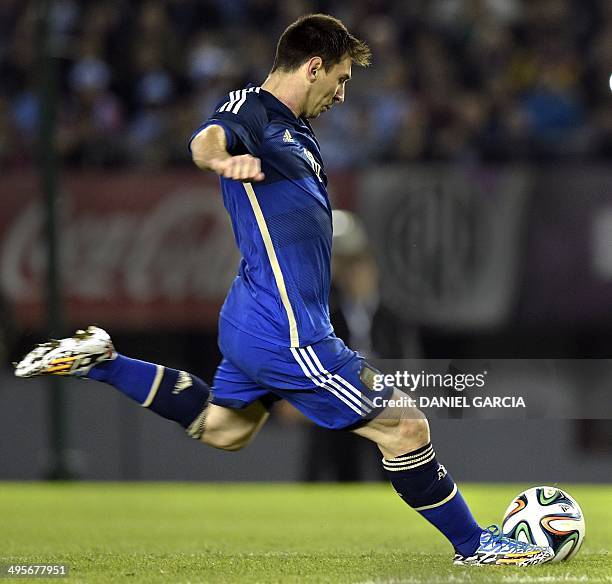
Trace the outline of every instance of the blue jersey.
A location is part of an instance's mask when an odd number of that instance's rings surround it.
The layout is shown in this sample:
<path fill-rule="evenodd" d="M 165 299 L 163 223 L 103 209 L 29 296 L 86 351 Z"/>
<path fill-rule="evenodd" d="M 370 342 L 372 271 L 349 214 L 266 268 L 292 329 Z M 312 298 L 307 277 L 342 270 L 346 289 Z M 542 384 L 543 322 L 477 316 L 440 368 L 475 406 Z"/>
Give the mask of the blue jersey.
<path fill-rule="evenodd" d="M 327 181 L 318 143 L 310 125 L 305 119 L 297 118 L 291 110 L 270 93 L 258 87 L 251 86 L 231 93 L 220 102 L 211 118 L 197 130 L 194 136 L 207 126 L 217 124 L 225 129 L 228 152 L 233 155 L 248 153 L 260 159 L 265 181 L 247 183 L 221 178 L 224 204 L 231 218 L 236 242 L 242 254 L 239 270 L 226 299 L 220 315 L 238 329 L 251 335 L 281 346 L 300 347 L 313 344 L 327 336 L 333 331 L 329 318 L 328 298 L 329 294 L 332 235 L 332 216 L 326 187 Z"/>

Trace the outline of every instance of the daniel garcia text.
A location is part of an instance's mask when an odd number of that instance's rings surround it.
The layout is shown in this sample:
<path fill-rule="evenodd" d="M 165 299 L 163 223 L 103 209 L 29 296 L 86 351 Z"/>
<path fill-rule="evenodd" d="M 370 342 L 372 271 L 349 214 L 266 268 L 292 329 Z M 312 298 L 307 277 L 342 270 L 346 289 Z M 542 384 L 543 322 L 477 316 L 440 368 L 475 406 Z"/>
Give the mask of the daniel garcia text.
<path fill-rule="evenodd" d="M 466 396 L 462 395 L 452 396 L 420 396 L 414 397 L 405 395 L 397 398 L 386 399 L 381 396 L 375 396 L 373 399 L 374 406 L 378 408 L 382 407 L 401 408 L 426 408 L 430 407 L 451 408 L 526 408 L 525 399 L 521 396 Z"/>

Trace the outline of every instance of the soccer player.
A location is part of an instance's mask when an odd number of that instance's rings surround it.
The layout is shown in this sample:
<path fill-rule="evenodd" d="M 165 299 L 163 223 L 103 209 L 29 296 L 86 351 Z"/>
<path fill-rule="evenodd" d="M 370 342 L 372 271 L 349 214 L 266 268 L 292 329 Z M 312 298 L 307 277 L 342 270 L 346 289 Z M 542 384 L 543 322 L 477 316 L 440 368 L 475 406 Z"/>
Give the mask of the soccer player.
<path fill-rule="evenodd" d="M 190 148 L 194 162 L 201 169 L 219 174 L 223 198 L 243 260 L 219 316 L 219 346 L 223 355 L 211 388 L 195 375 L 117 354 L 107 332 L 92 326 L 70 338 L 39 344 L 16 367 L 16 376 L 27 377 L 45 374 L 73 375 L 106 382 L 154 412 L 183 426 L 189 435 L 213 447 L 231 451 L 244 448 L 266 422 L 272 402 L 284 398 L 321 427 L 348 430 L 375 442 L 384 456 L 382 464 L 400 497 L 443 533 L 455 549 L 455 564 L 536 564 L 548 561 L 553 555 L 551 548 L 534 546 L 503 537 L 495 526 L 483 530 L 476 522 L 450 474 L 436 458 L 425 417 L 418 409 L 375 407 L 375 398 L 402 397 L 393 387 L 373 391 L 374 370 L 334 334 L 329 318 L 328 302 L 332 232 L 332 216 L 326 188 L 327 180 L 318 143 L 308 120 L 343 102 L 353 63 L 367 67 L 371 52 L 365 43 L 351 35 L 340 21 L 328 15 L 316 14 L 300 18 L 286 29 L 279 40 L 272 70 L 263 84 L 230 92 L 217 106 L 212 116 L 191 137 Z"/>

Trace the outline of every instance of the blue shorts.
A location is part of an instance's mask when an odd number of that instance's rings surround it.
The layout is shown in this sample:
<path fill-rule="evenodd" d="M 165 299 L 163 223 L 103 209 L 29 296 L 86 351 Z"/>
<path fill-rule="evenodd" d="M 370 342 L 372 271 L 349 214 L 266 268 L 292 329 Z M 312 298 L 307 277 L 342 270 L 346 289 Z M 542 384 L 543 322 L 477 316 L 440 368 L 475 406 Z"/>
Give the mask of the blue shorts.
<path fill-rule="evenodd" d="M 371 376 L 377 372 L 368 365 L 361 356 L 347 347 L 342 340 L 332 334 L 312 345 L 298 348 L 292 348 L 271 344 L 237 329 L 222 318 L 219 325 L 219 346 L 223 355 L 223 359 L 216 372 L 213 383 L 211 403 L 230 408 L 241 409 L 258 400 L 267 404 L 279 399 L 285 399 L 316 424 L 329 429 L 347 429 L 358 426 L 376 417 L 382 409 L 381 399 L 388 399 L 394 389 L 388 387 L 378 391 L 372 389 Z"/>

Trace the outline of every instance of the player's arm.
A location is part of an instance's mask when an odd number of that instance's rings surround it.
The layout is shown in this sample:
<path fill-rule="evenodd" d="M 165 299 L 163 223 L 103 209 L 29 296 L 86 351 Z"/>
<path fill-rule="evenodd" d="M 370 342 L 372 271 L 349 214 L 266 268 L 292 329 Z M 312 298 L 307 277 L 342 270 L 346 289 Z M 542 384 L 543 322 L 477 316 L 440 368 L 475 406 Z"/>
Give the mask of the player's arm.
<path fill-rule="evenodd" d="M 191 144 L 192 159 L 199 169 L 212 171 L 225 178 L 243 181 L 261 181 L 266 177 L 261 171 L 261 163 L 259 159 L 249 154 L 233 156 L 227 150 L 227 140 L 223 126 L 213 124 L 208 126 L 195 136 Z"/>

